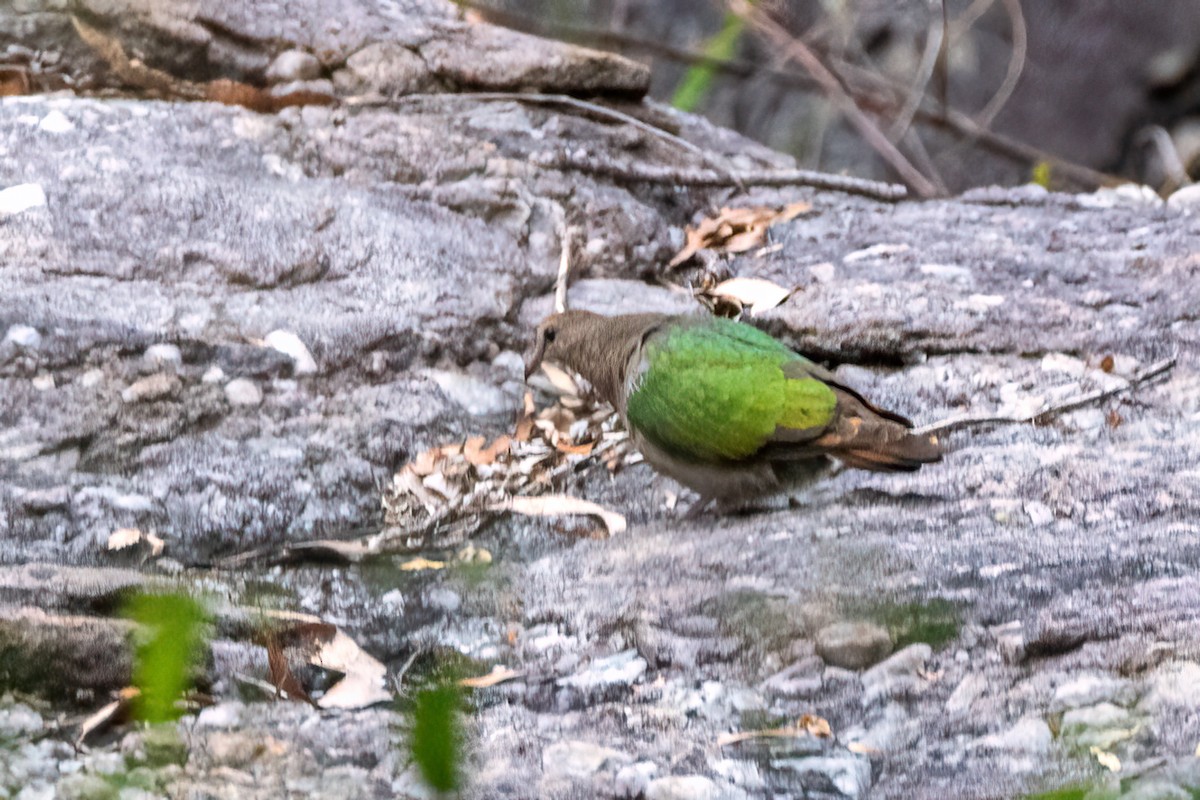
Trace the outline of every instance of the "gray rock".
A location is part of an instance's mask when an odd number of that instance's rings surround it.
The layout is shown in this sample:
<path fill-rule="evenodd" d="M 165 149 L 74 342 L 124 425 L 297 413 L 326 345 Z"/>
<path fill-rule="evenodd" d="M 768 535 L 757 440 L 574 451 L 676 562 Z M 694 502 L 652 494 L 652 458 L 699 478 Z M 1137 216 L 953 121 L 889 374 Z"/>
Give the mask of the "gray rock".
<path fill-rule="evenodd" d="M 929 683 L 919 674 L 932 656 L 932 648 L 926 643 L 917 643 L 903 648 L 865 672 L 861 676 L 864 692 L 862 701 L 864 705 L 869 705 L 882 698 L 909 696 L 923 691 Z"/>
<path fill-rule="evenodd" d="M 668 776 L 651 780 L 646 787 L 644 796 L 646 800 L 719 800 L 722 796 L 720 787 L 710 779 L 700 775 L 686 775 L 684 776 Z"/>
<path fill-rule="evenodd" d="M 972 744 L 972 748 L 996 749 L 1010 751 L 1019 751 L 1031 754 L 1044 754 L 1051 748 L 1053 735 L 1046 721 L 1039 716 L 1024 716 L 1004 732 L 983 737 Z"/>
<path fill-rule="evenodd" d="M 622 798 L 638 798 L 644 796 L 650 782 L 658 770 L 657 765 L 652 762 L 643 761 L 621 767 L 614 778 L 613 791 L 616 796 Z"/>
<path fill-rule="evenodd" d="M 228 382 L 224 388 L 225 397 L 231 405 L 241 407 L 252 407 L 260 405 L 263 399 L 262 389 L 253 380 L 246 378 L 237 378 Z"/>
<path fill-rule="evenodd" d="M 542 757 L 545 768 L 545 776 L 550 779 L 561 778 L 586 778 L 604 769 L 630 763 L 632 759 L 628 754 L 590 742 L 580 741 L 564 741 L 549 745 L 543 751 Z"/>
<path fill-rule="evenodd" d="M 1178 661 L 1165 664 L 1156 669 L 1148 678 L 1146 692 L 1138 703 L 1138 708 L 1153 711 L 1169 707 L 1195 708 L 1200 706 L 1200 664 L 1189 661 Z"/>
<path fill-rule="evenodd" d="M 771 767 L 792 775 L 793 785 L 807 793 L 821 792 L 835 797 L 854 798 L 865 797 L 871 786 L 871 765 L 866 758 L 848 755 L 832 757 L 813 757 L 772 761 Z"/>
<path fill-rule="evenodd" d="M 24 704 L 13 703 L 0 706 L 0 740 L 11 740 L 37 733 L 43 729 L 43 718 L 36 712 Z"/>
<path fill-rule="evenodd" d="M 874 664 L 889 654 L 893 647 L 890 635 L 886 629 L 872 623 L 862 622 L 839 622 L 827 626 L 818 631 L 815 638 L 817 652 L 828 664 L 849 669 L 862 669 Z"/>
<path fill-rule="evenodd" d="M 1128 681 L 1107 675 L 1084 673 L 1055 688 L 1053 699 L 1054 704 L 1061 708 L 1073 708 L 1097 703 L 1103 701 L 1111 701 L 1129 695 L 1131 691 Z"/>

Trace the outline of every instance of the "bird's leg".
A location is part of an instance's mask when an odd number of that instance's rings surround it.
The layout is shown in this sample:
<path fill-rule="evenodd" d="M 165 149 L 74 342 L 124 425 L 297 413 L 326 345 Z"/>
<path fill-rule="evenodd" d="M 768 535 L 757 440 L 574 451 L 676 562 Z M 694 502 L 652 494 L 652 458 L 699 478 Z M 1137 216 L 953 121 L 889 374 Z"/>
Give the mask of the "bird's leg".
<path fill-rule="evenodd" d="M 688 509 L 681 519 L 685 521 L 692 521 L 698 519 L 713 501 L 713 498 L 703 495 L 701 495 Z"/>

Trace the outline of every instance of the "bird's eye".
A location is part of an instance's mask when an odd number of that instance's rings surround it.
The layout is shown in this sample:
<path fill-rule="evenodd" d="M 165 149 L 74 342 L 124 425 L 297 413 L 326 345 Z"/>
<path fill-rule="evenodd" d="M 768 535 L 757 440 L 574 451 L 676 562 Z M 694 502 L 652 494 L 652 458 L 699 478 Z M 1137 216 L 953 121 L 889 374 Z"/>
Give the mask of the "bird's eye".
<path fill-rule="evenodd" d="M 545 330 L 544 335 L 544 339 L 548 344 L 554 341 L 556 337 L 556 329 L 550 328 Z"/>

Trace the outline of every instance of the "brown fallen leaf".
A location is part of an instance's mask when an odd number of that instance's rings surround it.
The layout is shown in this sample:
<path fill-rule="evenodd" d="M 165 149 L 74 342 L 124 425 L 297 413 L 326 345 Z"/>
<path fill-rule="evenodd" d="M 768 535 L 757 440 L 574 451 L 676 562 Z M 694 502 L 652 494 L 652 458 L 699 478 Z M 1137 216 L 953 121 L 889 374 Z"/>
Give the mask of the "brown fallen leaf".
<path fill-rule="evenodd" d="M 833 734 L 829 723 L 824 718 L 810 714 L 803 714 L 797 722 L 797 727 L 801 728 L 817 738 L 831 738 Z"/>
<path fill-rule="evenodd" d="M 806 714 L 797 720 L 795 725 L 786 727 L 727 733 L 720 735 L 715 743 L 720 747 L 761 738 L 797 738 L 805 736 L 812 736 L 818 738 L 832 738 L 832 732 L 828 722 L 822 718 L 814 715 Z"/>
<path fill-rule="evenodd" d="M 83 748 L 88 738 L 114 725 L 122 724 L 130 719 L 133 703 L 140 694 L 140 690 L 135 687 L 126 687 L 118 692 L 115 700 L 105 705 L 85 719 L 81 724 L 75 742 L 76 749 Z"/>
<path fill-rule="evenodd" d="M 472 437 L 463 444 L 463 455 L 470 464 L 477 466 L 489 465 L 495 462 L 499 455 L 508 451 L 511 445 L 512 439 L 507 436 L 500 436 L 489 445 L 486 449 L 483 445 L 486 440 L 482 437 Z"/>
<path fill-rule="evenodd" d="M 460 679 L 458 685 L 469 688 L 487 688 L 523 676 L 523 672 L 510 669 L 504 666 L 496 665 L 489 674 L 479 676 Z"/>
<path fill-rule="evenodd" d="M 811 204 L 804 202 L 796 202 L 779 209 L 768 207 L 722 208 L 716 217 L 703 219 L 697 225 L 685 227 L 685 245 L 671 260 L 668 266 L 672 268 L 686 262 L 702 249 L 711 249 L 729 253 L 745 252 L 764 243 L 768 228 L 777 223 L 789 221 L 811 209 Z"/>
<path fill-rule="evenodd" d="M 1100 365 L 1101 370 L 1106 373 L 1112 373 L 1115 365 L 1115 360 L 1113 355 L 1109 354 L 1102 359 Z"/>
<path fill-rule="evenodd" d="M 446 566 L 446 562 L 426 559 L 423 557 L 417 557 L 401 564 L 398 568 L 402 571 L 413 571 L 442 569 Z"/>
<path fill-rule="evenodd" d="M 558 451 L 568 455 L 576 455 L 585 456 L 590 455 L 597 442 L 585 442 L 578 444 L 572 444 L 566 440 L 561 439 L 554 444 Z"/>
<path fill-rule="evenodd" d="M 269 680 L 276 690 L 276 696 L 298 702 L 312 703 L 312 699 L 292 671 L 277 632 L 271 631 L 266 634 L 265 644 L 268 657 Z"/>
<path fill-rule="evenodd" d="M 0 97 L 24 95 L 30 93 L 32 88 L 27 69 L 21 66 L 0 66 Z"/>
<path fill-rule="evenodd" d="M 607 510 L 592 502 L 571 496 L 558 494 L 533 496 L 514 496 L 503 502 L 491 505 L 488 509 L 498 511 L 511 511 L 515 513 L 532 516 L 588 515 L 599 517 L 604 524 L 610 536 L 622 533 L 627 525 L 625 518 L 621 514 Z"/>
<path fill-rule="evenodd" d="M 359 647 L 353 640 L 337 627 L 311 615 L 278 610 L 265 610 L 264 615 L 282 623 L 268 632 L 268 637 L 275 636 L 281 648 L 295 648 L 302 653 L 310 664 L 329 671 L 341 673 L 342 677 L 315 702 L 320 708 L 362 708 L 392 699 L 385 687 L 386 667 Z M 277 665 L 272 665 L 272 682 L 279 688 L 275 680 L 277 670 L 282 681 L 284 675 Z M 296 690 L 303 691 L 298 683 L 288 693 Z M 269 661 L 271 651 L 268 646 Z"/>

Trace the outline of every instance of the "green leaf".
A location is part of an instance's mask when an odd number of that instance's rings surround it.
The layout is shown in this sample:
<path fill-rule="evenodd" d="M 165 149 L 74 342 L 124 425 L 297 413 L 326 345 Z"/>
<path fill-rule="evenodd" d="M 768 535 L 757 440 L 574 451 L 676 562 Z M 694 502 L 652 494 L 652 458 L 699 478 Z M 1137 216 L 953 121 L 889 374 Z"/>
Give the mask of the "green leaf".
<path fill-rule="evenodd" d="M 125 614 L 141 626 L 135 654 L 134 685 L 141 691 L 134 708 L 138 718 L 153 723 L 175 720 L 183 713 L 174 705 L 192 685 L 192 671 L 203 650 L 206 613 L 202 605 L 191 597 L 177 594 L 140 594 L 131 599 L 125 609 Z"/>
<path fill-rule="evenodd" d="M 729 12 L 725 17 L 722 29 L 707 42 L 702 51 L 708 62 L 695 65 L 688 70 L 672 99 L 672 105 L 681 110 L 690 112 L 696 109 L 708 94 L 712 80 L 716 72 L 716 65 L 710 62 L 723 62 L 732 58 L 744 27 L 744 22 L 740 16 Z"/>
<path fill-rule="evenodd" d="M 461 713 L 462 700 L 459 688 L 453 682 L 418 692 L 413 712 L 410 739 L 411 755 L 426 782 L 434 789 L 441 792 L 455 791 L 460 787 L 463 744 Z"/>
<path fill-rule="evenodd" d="M 1052 174 L 1052 168 L 1049 162 L 1043 160 L 1036 163 L 1032 169 L 1031 182 L 1049 190 Z"/>

